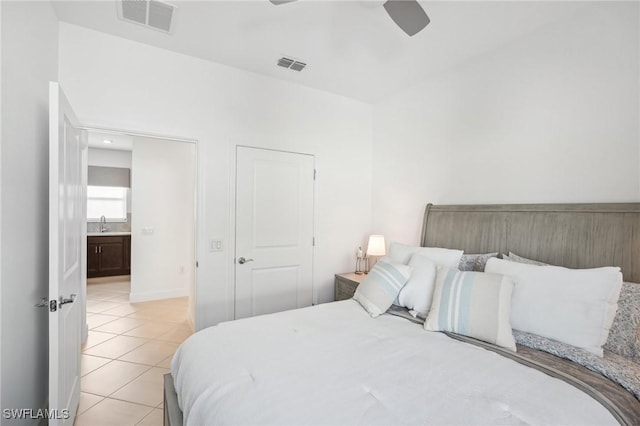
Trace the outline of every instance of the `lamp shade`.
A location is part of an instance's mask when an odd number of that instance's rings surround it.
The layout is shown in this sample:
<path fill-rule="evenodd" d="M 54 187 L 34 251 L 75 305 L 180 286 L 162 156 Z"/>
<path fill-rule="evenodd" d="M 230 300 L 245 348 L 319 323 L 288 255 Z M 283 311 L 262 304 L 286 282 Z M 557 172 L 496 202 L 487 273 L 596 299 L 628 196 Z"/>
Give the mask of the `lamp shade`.
<path fill-rule="evenodd" d="M 384 236 L 380 235 L 371 235 L 369 238 L 366 255 L 371 256 L 384 256 L 386 253 Z"/>

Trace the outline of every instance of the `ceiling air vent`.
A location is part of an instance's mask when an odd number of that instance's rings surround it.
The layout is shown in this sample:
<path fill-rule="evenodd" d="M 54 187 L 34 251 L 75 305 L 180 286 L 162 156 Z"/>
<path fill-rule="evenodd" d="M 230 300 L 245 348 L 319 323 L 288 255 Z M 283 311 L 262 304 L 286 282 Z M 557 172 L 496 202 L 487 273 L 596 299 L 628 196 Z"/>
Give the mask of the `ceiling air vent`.
<path fill-rule="evenodd" d="M 296 61 L 290 66 L 290 68 L 291 70 L 300 71 L 305 68 L 306 64 L 302 62 Z"/>
<path fill-rule="evenodd" d="M 285 68 L 289 68 L 295 61 L 291 59 L 283 57 L 278 60 L 277 65 Z"/>
<path fill-rule="evenodd" d="M 306 67 L 306 63 L 293 59 L 285 57 L 283 57 L 278 60 L 277 65 L 281 67 L 287 68 L 296 71 L 300 71 Z"/>
<path fill-rule="evenodd" d="M 171 32 L 172 21 L 176 7 L 168 3 L 155 0 L 120 0 L 119 14 L 120 18 L 126 21 L 139 24 L 168 33 Z"/>

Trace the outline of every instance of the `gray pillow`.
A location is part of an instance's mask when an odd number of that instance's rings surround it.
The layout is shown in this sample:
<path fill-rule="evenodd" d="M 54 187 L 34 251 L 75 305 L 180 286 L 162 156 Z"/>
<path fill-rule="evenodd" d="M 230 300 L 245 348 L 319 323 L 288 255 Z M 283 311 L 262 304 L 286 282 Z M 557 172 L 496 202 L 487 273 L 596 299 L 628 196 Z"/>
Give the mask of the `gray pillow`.
<path fill-rule="evenodd" d="M 458 267 L 459 271 L 467 271 L 484 272 L 485 266 L 488 260 L 494 257 L 498 257 L 498 251 L 493 253 L 479 254 L 462 254 Z"/>
<path fill-rule="evenodd" d="M 519 256 L 512 252 L 509 252 L 509 255 L 503 254 L 502 259 L 520 263 L 536 265 L 541 266 L 548 266 L 549 264 L 530 259 L 523 257 Z"/>
<path fill-rule="evenodd" d="M 640 284 L 624 282 L 620 294 L 618 301 L 618 307 L 609 334 L 608 338 L 603 348 L 617 354 L 630 359 L 637 363 L 640 363 Z M 538 265 L 542 266 L 547 264 L 522 257 L 510 252 L 509 255 L 503 255 L 503 259 L 516 262 Z"/>
<path fill-rule="evenodd" d="M 640 364 L 640 284 L 624 282 L 623 284 L 618 302 L 618 307 L 610 331 L 607 341 L 603 348 L 622 356 L 627 357 Z"/>

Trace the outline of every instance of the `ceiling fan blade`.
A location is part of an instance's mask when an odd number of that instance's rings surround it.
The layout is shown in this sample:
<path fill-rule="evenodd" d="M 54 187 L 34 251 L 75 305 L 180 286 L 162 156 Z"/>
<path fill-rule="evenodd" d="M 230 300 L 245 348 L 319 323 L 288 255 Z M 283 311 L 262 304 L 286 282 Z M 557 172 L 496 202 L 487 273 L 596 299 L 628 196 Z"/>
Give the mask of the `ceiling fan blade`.
<path fill-rule="evenodd" d="M 431 21 L 424 10 L 420 5 L 417 0 L 387 0 L 383 5 L 385 9 L 394 22 L 406 33 L 410 36 L 412 36 L 416 34 L 426 27 Z"/>
<path fill-rule="evenodd" d="M 296 1 L 297 0 L 269 0 L 272 4 L 277 5 L 285 4 L 288 3 Z"/>

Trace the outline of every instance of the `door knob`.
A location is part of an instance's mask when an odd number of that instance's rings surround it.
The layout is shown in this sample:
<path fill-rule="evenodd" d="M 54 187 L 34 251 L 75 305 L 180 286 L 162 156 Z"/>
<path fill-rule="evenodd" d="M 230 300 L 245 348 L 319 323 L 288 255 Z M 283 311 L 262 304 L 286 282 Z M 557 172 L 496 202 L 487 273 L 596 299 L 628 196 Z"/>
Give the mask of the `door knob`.
<path fill-rule="evenodd" d="M 254 259 L 245 259 L 244 257 L 240 257 L 238 260 L 239 265 L 240 264 L 243 264 L 249 262 L 254 261 Z"/>

